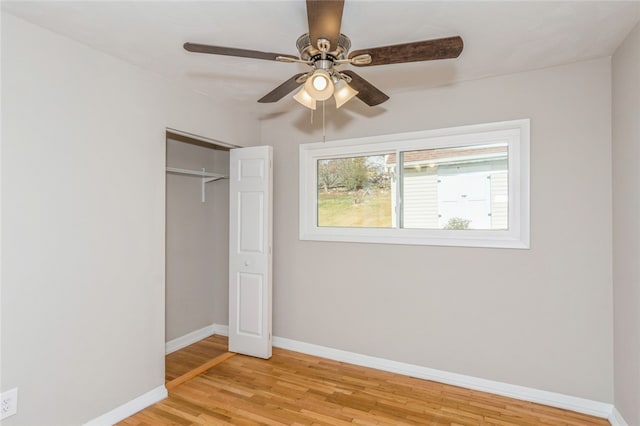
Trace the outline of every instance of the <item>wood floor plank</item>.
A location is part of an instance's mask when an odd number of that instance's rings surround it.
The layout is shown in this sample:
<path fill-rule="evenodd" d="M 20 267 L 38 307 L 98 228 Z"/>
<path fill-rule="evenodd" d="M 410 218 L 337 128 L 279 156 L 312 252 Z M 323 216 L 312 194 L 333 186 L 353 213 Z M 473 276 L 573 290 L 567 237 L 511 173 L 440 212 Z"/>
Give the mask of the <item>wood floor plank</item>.
<path fill-rule="evenodd" d="M 609 424 L 606 420 L 569 411 L 467 389 L 347 364 L 275 348 L 271 360 L 236 355 L 171 389 L 168 398 L 125 420 L 119 425 L 128 426 L 165 425 L 308 425 L 313 426 L 380 425 L 517 426 L 604 426 Z M 219 338 L 215 341 L 200 345 L 173 357 L 176 361 L 191 365 L 202 359 L 210 348 L 226 348 L 226 342 Z"/>
<path fill-rule="evenodd" d="M 166 383 L 165 386 L 168 391 L 187 381 L 201 374 L 219 364 L 225 361 L 236 354 L 233 353 L 225 352 L 199 366 L 180 376 Z"/>

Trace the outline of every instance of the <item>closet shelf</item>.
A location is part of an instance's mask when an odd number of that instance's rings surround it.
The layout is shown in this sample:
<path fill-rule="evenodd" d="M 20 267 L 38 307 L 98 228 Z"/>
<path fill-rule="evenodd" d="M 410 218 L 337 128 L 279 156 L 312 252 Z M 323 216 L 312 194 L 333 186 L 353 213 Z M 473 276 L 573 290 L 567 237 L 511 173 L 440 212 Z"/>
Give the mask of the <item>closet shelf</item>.
<path fill-rule="evenodd" d="M 183 174 L 197 176 L 203 178 L 224 179 L 229 177 L 224 175 L 218 173 L 208 172 L 204 169 L 200 170 L 202 171 L 185 169 L 170 167 L 166 167 L 166 171 L 172 173 Z"/>
<path fill-rule="evenodd" d="M 216 181 L 222 179 L 228 179 L 227 175 L 211 172 L 207 172 L 204 168 L 199 171 L 197 170 L 184 169 L 171 167 L 166 167 L 166 172 L 194 176 L 201 178 L 202 189 L 202 193 L 201 202 L 205 203 L 205 184 L 211 182 Z"/>

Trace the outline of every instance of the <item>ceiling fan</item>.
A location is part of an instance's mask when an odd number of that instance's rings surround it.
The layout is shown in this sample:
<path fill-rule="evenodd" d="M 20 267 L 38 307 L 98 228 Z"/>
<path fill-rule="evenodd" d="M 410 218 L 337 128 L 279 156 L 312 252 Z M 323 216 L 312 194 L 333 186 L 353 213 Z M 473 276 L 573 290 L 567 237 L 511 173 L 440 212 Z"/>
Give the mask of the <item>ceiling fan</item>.
<path fill-rule="evenodd" d="M 350 70 L 337 70 L 340 66 L 348 64 L 359 67 L 454 58 L 459 56 L 463 48 L 462 38 L 458 36 L 357 50 L 350 53 L 351 43 L 349 38 L 340 32 L 344 4 L 344 0 L 306 0 L 306 4 L 309 32 L 300 36 L 296 43 L 299 56 L 185 42 L 184 49 L 191 52 L 260 59 L 292 63 L 302 63 L 312 67 L 309 72 L 296 74 L 257 101 L 261 103 L 269 103 L 278 101 L 304 83 L 304 86 L 294 96 L 295 100 L 311 109 L 316 109 L 316 101 L 324 101 L 334 95 L 337 109 L 355 96 L 368 105 L 374 106 L 385 102 L 389 97 L 359 75 Z"/>

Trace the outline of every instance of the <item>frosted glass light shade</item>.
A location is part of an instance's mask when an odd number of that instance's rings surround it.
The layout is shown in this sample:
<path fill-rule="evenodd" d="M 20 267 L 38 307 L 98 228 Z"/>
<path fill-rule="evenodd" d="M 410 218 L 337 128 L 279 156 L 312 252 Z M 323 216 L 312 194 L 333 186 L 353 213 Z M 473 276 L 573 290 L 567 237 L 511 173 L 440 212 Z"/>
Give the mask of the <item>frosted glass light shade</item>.
<path fill-rule="evenodd" d="M 360 92 L 354 89 L 350 86 L 343 80 L 339 80 L 335 86 L 334 96 L 336 104 L 336 108 L 340 108 L 344 104 L 350 100 Z"/>
<path fill-rule="evenodd" d="M 304 85 L 293 97 L 293 99 L 308 108 L 314 110 L 316 109 L 316 100 L 306 91 Z"/>
<path fill-rule="evenodd" d="M 308 94 L 316 100 L 320 100 L 321 101 L 330 98 L 334 91 L 334 85 L 328 72 L 320 69 L 315 71 L 311 77 L 306 80 L 304 87 Z"/>

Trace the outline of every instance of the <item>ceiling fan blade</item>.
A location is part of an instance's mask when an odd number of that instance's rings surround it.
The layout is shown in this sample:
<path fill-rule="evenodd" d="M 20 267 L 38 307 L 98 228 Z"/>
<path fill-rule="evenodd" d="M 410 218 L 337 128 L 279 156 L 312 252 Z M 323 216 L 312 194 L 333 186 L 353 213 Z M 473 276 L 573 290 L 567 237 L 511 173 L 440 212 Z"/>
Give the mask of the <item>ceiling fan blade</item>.
<path fill-rule="evenodd" d="M 409 43 L 379 47 L 354 51 L 350 53 L 349 58 L 357 57 L 358 55 L 369 54 L 373 60 L 369 63 L 352 63 L 356 66 L 368 66 L 433 60 L 455 58 L 459 56 L 463 48 L 463 41 L 460 36 L 446 38 L 413 42 Z"/>
<path fill-rule="evenodd" d="M 330 46 L 329 52 L 335 50 L 338 46 L 338 39 L 340 32 L 344 4 L 344 0 L 307 0 L 306 2 L 308 21 L 309 33 L 311 44 L 315 49 L 317 46 L 317 40 L 321 38 L 329 40 Z"/>
<path fill-rule="evenodd" d="M 307 73 L 299 73 L 290 78 L 263 97 L 257 101 L 260 103 L 272 103 L 278 101 L 302 84 L 302 82 L 298 82 L 298 78 L 299 78 Z"/>
<path fill-rule="evenodd" d="M 276 61 L 278 57 L 283 57 L 295 59 L 299 59 L 295 56 L 268 52 L 264 52 L 252 50 L 208 45 L 187 42 L 183 45 L 184 49 L 191 52 L 212 54 L 259 59 L 270 60 Z"/>
<path fill-rule="evenodd" d="M 365 103 L 370 106 L 375 106 L 387 101 L 389 97 L 363 78 L 354 72 L 349 70 L 341 72 L 353 79 L 349 83 L 350 86 L 359 92 L 356 96 Z"/>

